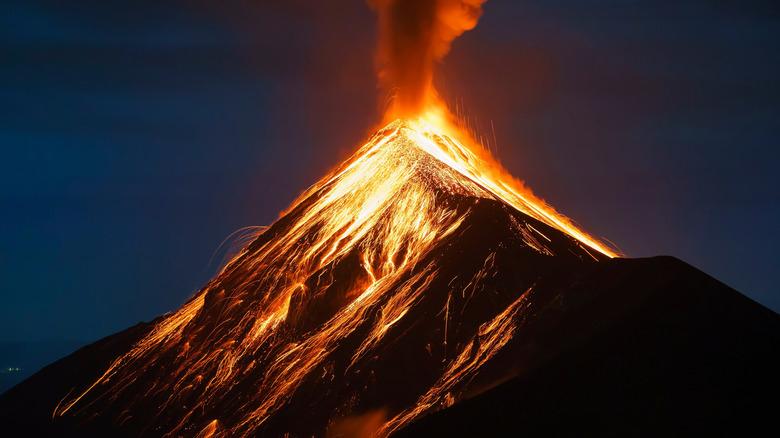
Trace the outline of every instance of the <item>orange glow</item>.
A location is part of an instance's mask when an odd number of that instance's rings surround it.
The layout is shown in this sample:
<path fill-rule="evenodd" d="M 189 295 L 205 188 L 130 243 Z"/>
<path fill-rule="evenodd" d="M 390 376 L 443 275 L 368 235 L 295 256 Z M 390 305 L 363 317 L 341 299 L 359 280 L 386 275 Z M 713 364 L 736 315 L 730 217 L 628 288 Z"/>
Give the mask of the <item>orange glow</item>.
<path fill-rule="evenodd" d="M 441 60 L 449 52 L 452 41 L 466 31 L 474 28 L 482 12 L 481 6 L 485 0 L 368 0 L 369 5 L 376 9 L 379 17 L 379 30 L 377 58 L 380 82 L 385 91 L 392 94 L 392 103 L 385 117 L 385 123 L 398 118 L 416 117 L 443 106 L 433 84 L 435 63 Z"/>

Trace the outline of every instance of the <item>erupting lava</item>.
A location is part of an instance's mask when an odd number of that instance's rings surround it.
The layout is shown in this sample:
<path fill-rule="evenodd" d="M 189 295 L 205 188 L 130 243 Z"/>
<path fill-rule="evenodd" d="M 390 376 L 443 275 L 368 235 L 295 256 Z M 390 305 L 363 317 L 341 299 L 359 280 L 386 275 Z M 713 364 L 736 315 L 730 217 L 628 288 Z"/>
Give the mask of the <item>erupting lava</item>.
<path fill-rule="evenodd" d="M 192 433 L 192 425 L 237 436 L 252 435 L 299 394 L 300 386 L 346 382 L 376 379 L 378 355 L 387 348 L 387 340 L 408 329 L 404 321 L 415 325 L 420 315 L 409 317 L 410 310 L 424 301 L 445 299 L 433 329 L 444 334 L 420 338 L 440 363 L 436 375 L 415 403 L 396 411 L 378 433 L 383 436 L 431 409 L 454 402 L 480 368 L 510 340 L 519 317 L 527 307 L 528 288 L 484 321 L 463 324 L 450 313 L 465 314 L 469 300 L 480 291 L 496 260 L 496 249 L 491 247 L 476 273 L 460 279 L 446 268 L 449 256 L 439 254 L 469 230 L 468 221 L 482 202 L 516 211 L 507 215 L 516 246 L 544 256 L 602 259 L 610 252 L 528 199 L 493 179 L 490 166 L 454 140 L 422 120 L 396 121 L 379 132 L 349 160 L 303 195 L 281 219 L 267 229 L 179 311 L 160 321 L 155 330 L 129 352 L 115 361 L 98 381 L 81 393 L 63 400 L 55 415 L 89 415 L 91 404 L 108 401 L 127 408 L 116 413 L 119 425 L 135 415 L 132 406 L 154 404 L 157 412 L 153 424 L 162 424 L 170 434 Z M 356 394 L 352 399 L 334 401 L 333 414 L 339 416 L 363 405 Z M 238 387 L 253 386 L 254 397 L 235 397 Z M 231 412 L 234 420 L 203 418 L 216 412 Z M 432 284 L 449 284 L 444 297 Z"/>
<path fill-rule="evenodd" d="M 486 0 L 368 0 L 378 11 L 380 28 L 378 58 L 380 69 L 380 82 L 385 92 L 391 94 L 391 100 L 385 114 L 385 123 L 399 119 L 404 120 L 417 132 L 432 137 L 445 132 L 450 139 L 438 142 L 423 141 L 424 135 L 415 137 L 422 149 L 455 169 L 465 177 L 485 187 L 496 196 L 519 210 L 566 232 L 596 251 L 614 257 L 617 253 L 581 231 L 568 220 L 534 195 L 500 166 L 481 145 L 474 141 L 469 131 L 461 128 L 433 85 L 435 63 L 440 60 L 449 52 L 452 41 L 466 31 L 474 28 L 482 13 L 481 6 Z"/>
<path fill-rule="evenodd" d="M 385 414 L 376 435 L 385 436 L 426 413 L 454 403 L 470 391 L 484 366 L 511 340 L 531 310 L 537 274 L 515 274 L 519 250 L 534 265 L 553 257 L 580 262 L 616 256 L 612 250 L 585 234 L 517 183 L 455 126 L 431 84 L 434 61 L 444 56 L 453 38 L 476 24 L 482 0 L 376 1 L 383 33 L 380 39 L 388 63 L 383 70 L 383 82 L 398 90 L 388 116 L 394 119 L 342 165 L 303 194 L 277 222 L 267 228 L 181 309 L 165 318 L 133 349 L 117 359 L 93 385 L 70 393 L 59 405 L 54 416 L 71 416 L 88 423 L 99 409 L 103 421 L 153 434 L 213 436 L 247 436 L 264 433 L 322 434 L 346 417 L 379 410 Z M 511 266 L 512 282 L 495 272 L 500 264 Z M 404 8 L 416 9 L 417 14 L 403 15 Z"/>

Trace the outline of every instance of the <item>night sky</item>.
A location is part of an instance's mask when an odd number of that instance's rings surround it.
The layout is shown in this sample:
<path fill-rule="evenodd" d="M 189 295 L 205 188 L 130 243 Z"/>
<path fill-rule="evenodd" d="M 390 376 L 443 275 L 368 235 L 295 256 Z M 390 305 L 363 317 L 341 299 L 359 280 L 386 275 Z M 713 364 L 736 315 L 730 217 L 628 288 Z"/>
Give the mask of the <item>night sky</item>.
<path fill-rule="evenodd" d="M 270 224 L 294 198 L 352 152 L 378 124 L 381 107 L 374 66 L 375 16 L 362 0 L 296 1 L 137 0 L 130 2 L 9 0 L 0 5 L 0 299 L 0 341 L 68 339 L 91 341 L 177 308 L 215 273 L 221 255 L 212 256 L 225 237 L 245 226 Z M 486 137 L 497 139 L 496 154 L 507 169 L 563 213 L 577 220 L 589 233 L 609 239 L 630 257 L 673 254 L 777 312 L 780 308 L 780 280 L 777 251 L 780 246 L 780 10 L 777 2 L 693 0 L 488 0 L 479 26 L 456 41 L 441 70 L 440 88 Z"/>

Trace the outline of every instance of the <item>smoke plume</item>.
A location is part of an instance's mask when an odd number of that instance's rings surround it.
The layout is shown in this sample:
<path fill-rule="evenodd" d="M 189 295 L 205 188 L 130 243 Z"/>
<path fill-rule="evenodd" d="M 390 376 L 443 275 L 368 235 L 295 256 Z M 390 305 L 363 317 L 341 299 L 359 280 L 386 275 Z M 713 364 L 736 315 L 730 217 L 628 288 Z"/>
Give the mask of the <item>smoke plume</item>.
<path fill-rule="evenodd" d="M 378 57 L 380 84 L 383 89 L 394 96 L 386 118 L 392 118 L 419 115 L 427 111 L 432 107 L 441 107 L 437 94 L 433 86 L 434 63 L 440 60 L 449 52 L 452 41 L 464 32 L 475 27 L 482 12 L 481 7 L 485 0 L 368 0 L 369 5 L 378 11 L 379 21 Z"/>

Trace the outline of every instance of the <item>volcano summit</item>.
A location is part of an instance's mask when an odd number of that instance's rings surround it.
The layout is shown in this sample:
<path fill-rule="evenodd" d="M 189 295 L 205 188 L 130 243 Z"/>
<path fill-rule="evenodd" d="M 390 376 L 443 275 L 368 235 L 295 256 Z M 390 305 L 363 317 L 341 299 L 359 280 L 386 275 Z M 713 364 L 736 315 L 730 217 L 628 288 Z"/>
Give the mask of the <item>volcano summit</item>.
<path fill-rule="evenodd" d="M 397 120 L 378 132 L 357 153 L 301 196 L 274 224 L 264 230 L 210 282 L 178 311 L 105 339 L 56 362 L 2 396 L 0 406 L 6 429 L 15 433 L 75 436 L 386 436 L 396 432 L 429 434 L 585 433 L 691 430 L 718 430 L 736 424 L 756 425 L 768 420 L 761 397 L 776 394 L 778 361 L 772 350 L 780 338 L 779 316 L 674 258 L 624 260 L 531 196 L 502 183 L 494 166 L 422 120 Z"/>

